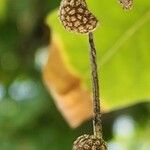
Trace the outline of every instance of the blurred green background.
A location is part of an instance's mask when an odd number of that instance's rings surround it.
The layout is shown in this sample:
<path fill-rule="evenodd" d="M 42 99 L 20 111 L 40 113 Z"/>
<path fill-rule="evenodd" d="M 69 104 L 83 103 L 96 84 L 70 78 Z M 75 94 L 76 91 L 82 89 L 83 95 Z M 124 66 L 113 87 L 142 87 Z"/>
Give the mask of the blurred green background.
<path fill-rule="evenodd" d="M 59 112 L 57 110 L 51 98 L 43 84 L 41 74 L 41 68 L 43 61 L 47 54 L 47 47 L 51 36 L 51 32 L 45 24 L 45 19 L 54 9 L 58 7 L 60 0 L 46 0 L 42 1 L 38 0 L 0 0 L 0 150 L 70 150 L 73 142 L 75 138 L 84 133 L 92 133 L 92 125 L 90 120 L 82 125 L 78 128 L 73 130 L 66 123 Z M 122 108 L 103 114 L 103 118 L 104 137 L 108 142 L 109 150 L 148 150 L 150 146 L 150 119 L 149 121 L 150 113 L 150 103 L 143 97 L 143 102 L 124 108 Z M 144 11 L 150 10 L 149 0 L 145 0 L 143 6 L 141 5 L 139 10 Z M 142 32 L 143 36 L 148 38 L 148 32 Z M 103 39 L 107 39 L 107 35 L 103 35 Z M 142 42 L 144 44 L 145 40 L 144 37 Z M 146 83 L 150 83 L 149 79 Z M 150 89 L 150 87 L 146 87 L 146 89 Z M 146 5 L 148 7 L 142 7 Z M 104 16 L 109 14 L 106 13 Z M 150 45 L 148 50 L 150 50 Z"/>

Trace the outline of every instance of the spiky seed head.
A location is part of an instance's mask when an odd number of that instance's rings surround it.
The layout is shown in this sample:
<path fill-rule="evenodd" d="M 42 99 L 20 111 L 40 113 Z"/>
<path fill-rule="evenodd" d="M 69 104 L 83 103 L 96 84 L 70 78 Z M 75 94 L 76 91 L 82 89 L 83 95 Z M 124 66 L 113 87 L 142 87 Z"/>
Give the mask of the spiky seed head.
<path fill-rule="evenodd" d="M 86 135 L 83 135 L 77 138 L 73 145 L 73 150 L 107 150 L 107 147 L 105 141 L 101 138 L 97 138 L 97 137 L 93 135 L 89 135 L 85 134 Z"/>
<path fill-rule="evenodd" d="M 119 2 L 122 6 L 124 10 L 125 8 L 127 10 L 132 8 L 133 4 L 133 0 L 119 0 Z"/>
<path fill-rule="evenodd" d="M 70 31 L 71 31 L 84 34 L 93 31 L 96 27 L 98 23 L 98 21 L 94 15 L 88 10 L 87 5 L 85 0 L 62 0 L 59 11 L 59 16 L 60 20 L 65 28 Z"/>

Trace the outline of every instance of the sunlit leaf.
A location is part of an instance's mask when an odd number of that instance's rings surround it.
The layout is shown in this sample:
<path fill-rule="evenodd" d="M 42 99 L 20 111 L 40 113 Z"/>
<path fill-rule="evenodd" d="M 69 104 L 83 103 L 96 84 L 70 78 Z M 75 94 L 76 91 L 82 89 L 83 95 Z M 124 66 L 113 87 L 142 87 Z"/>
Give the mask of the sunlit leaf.
<path fill-rule="evenodd" d="M 125 11 L 114 1 L 98 1 L 88 0 L 88 5 L 91 10 L 97 17 L 100 21 L 100 25 L 95 32 L 95 40 L 97 49 L 99 70 L 101 87 L 101 97 L 106 106 L 109 110 L 113 110 L 122 107 L 134 104 L 143 101 L 146 99 L 150 98 L 150 68 L 149 70 L 150 63 L 149 58 L 150 54 L 149 39 L 150 13 L 150 2 L 146 0 L 142 1 L 138 0 L 134 3 L 134 8 L 130 11 Z M 49 24 L 52 29 L 52 36 L 56 34 L 60 37 L 65 48 L 65 50 L 62 49 L 62 53 L 67 53 L 69 60 L 69 65 L 79 73 L 81 78 L 83 79 L 88 88 L 90 88 L 90 74 L 89 51 L 88 40 L 86 35 L 81 35 L 67 32 L 63 27 L 60 22 L 58 18 L 58 10 L 56 10 L 52 13 L 50 13 L 47 19 L 47 23 Z"/>

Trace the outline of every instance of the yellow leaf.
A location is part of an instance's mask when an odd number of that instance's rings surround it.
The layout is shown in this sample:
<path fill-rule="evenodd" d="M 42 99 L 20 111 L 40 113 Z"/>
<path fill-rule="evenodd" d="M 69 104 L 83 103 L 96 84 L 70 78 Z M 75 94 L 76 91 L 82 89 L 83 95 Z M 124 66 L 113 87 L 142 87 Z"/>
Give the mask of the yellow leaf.
<path fill-rule="evenodd" d="M 86 120 L 92 117 L 92 103 L 90 91 L 86 89 L 86 88 L 81 77 L 69 66 L 69 63 L 66 56 L 64 54 L 64 49 L 61 42 L 59 38 L 55 36 L 54 35 L 49 49 L 49 57 L 47 63 L 44 68 L 43 71 L 43 78 L 46 85 L 51 94 L 54 98 L 56 104 L 58 108 L 61 112 L 64 117 L 71 127 L 74 128 L 78 126 Z"/>

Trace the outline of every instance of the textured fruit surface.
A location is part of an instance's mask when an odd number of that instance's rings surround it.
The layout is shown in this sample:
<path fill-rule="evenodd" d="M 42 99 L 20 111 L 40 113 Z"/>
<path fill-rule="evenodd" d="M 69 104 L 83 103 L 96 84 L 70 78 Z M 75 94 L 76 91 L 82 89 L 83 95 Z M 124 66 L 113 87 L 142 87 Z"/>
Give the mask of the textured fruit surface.
<path fill-rule="evenodd" d="M 85 0 L 62 0 L 60 7 L 59 14 L 60 19 L 63 25 L 67 30 L 79 33 L 89 33 L 89 32 L 94 30 L 96 27 L 98 23 L 98 21 L 94 15 L 88 10 L 87 5 Z"/>
<path fill-rule="evenodd" d="M 107 150 L 107 147 L 105 141 L 101 138 L 97 138 L 96 136 L 92 135 L 85 135 L 87 134 L 83 135 L 77 138 L 78 139 L 74 142 L 73 146 L 73 150 Z"/>
<path fill-rule="evenodd" d="M 131 8 L 133 4 L 133 0 L 119 0 L 120 3 L 124 9 L 131 9 Z"/>

